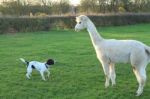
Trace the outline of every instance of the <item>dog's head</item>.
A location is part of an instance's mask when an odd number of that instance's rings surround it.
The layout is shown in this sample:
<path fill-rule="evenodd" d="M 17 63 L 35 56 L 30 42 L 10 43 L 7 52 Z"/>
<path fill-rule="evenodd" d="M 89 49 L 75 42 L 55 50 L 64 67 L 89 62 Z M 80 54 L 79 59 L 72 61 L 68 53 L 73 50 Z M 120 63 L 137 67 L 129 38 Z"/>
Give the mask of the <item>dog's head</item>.
<path fill-rule="evenodd" d="M 54 65 L 55 61 L 52 59 L 48 59 L 46 63 L 48 65 Z"/>

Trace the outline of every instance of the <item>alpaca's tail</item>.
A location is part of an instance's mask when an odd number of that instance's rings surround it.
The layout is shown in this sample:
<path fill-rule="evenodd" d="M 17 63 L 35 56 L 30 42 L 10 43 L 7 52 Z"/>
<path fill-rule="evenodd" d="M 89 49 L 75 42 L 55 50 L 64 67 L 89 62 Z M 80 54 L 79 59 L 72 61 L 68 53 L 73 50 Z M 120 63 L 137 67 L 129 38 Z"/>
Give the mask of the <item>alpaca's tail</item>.
<path fill-rule="evenodd" d="M 149 63 L 150 61 L 150 47 L 146 46 L 145 47 L 145 51 L 147 54 L 149 58 Z"/>
<path fill-rule="evenodd" d="M 22 58 L 19 59 L 28 66 L 29 62 Z"/>

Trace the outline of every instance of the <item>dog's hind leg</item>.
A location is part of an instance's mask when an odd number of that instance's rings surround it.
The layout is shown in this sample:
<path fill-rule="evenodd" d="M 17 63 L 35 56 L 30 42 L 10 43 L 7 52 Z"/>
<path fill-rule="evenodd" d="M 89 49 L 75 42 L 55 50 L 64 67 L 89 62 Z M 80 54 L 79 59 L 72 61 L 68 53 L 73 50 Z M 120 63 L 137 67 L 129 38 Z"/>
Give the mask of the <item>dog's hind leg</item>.
<path fill-rule="evenodd" d="M 44 72 L 42 71 L 40 71 L 41 76 L 44 81 L 46 81 L 44 74 Z"/>

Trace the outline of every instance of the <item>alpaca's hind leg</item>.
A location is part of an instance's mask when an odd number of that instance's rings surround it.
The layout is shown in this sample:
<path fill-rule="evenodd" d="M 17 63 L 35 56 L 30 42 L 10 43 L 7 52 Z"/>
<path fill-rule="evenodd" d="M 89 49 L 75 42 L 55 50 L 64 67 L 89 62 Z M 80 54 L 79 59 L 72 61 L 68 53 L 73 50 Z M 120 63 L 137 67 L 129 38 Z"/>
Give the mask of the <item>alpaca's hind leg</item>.
<path fill-rule="evenodd" d="M 115 67 L 113 63 L 111 63 L 109 69 L 110 67 L 109 72 L 110 70 L 110 76 L 112 84 L 112 86 L 116 84 L 115 78 L 116 79 Z"/>
<path fill-rule="evenodd" d="M 135 96 L 140 96 L 142 94 L 145 83 L 146 79 L 146 72 L 144 67 L 139 68 L 133 67 L 133 70 L 135 74 L 138 81 L 139 85 L 137 92 L 136 91 L 137 95 Z"/>
<path fill-rule="evenodd" d="M 109 69 L 109 64 L 105 63 L 102 63 L 102 65 L 104 72 L 106 80 L 105 83 L 105 84 L 106 89 L 109 85 L 110 78 Z"/>

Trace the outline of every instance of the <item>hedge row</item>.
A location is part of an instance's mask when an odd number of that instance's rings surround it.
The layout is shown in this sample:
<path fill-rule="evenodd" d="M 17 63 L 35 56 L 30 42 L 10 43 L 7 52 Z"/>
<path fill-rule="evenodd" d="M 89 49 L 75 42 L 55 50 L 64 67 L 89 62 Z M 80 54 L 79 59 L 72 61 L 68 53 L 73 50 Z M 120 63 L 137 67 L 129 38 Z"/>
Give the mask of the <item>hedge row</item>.
<path fill-rule="evenodd" d="M 1 17 L 0 20 L 0 34 L 5 33 L 22 32 L 42 31 L 48 31 L 54 28 L 60 29 L 70 28 L 74 28 L 75 24 L 75 16 L 56 16 L 52 17 L 37 18 L 33 17 Z M 150 14 L 109 14 L 105 15 L 91 15 L 89 16 L 92 21 L 97 25 L 95 26 L 103 26 L 120 25 L 124 25 L 140 23 L 150 23 Z"/>
<path fill-rule="evenodd" d="M 139 14 L 112 14 L 114 15 L 110 14 L 112 15 L 107 14 L 109 15 L 94 16 L 90 16 L 90 17 L 94 22 L 96 25 L 97 26 L 110 26 L 114 25 L 112 26 L 125 25 L 135 24 L 142 23 L 150 23 L 150 13 L 145 14 L 143 13 Z"/>
<path fill-rule="evenodd" d="M 26 32 L 41 31 L 48 31 L 53 28 L 60 28 L 64 29 L 65 28 L 69 28 L 73 27 L 75 23 L 74 21 L 74 17 L 49 17 L 39 18 L 23 17 L 25 18 L 21 17 L 10 17 L 12 18 L 8 17 L 2 17 L 4 18 L 0 18 L 0 33 L 3 34 L 1 33 L 16 32 Z"/>

